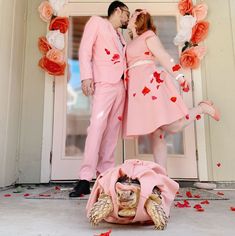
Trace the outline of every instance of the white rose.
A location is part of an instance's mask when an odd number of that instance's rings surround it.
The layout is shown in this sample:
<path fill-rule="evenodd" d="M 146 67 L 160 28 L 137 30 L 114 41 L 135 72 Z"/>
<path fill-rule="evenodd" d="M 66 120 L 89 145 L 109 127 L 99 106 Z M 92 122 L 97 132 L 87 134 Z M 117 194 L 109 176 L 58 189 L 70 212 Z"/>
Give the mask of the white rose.
<path fill-rule="evenodd" d="M 191 30 L 196 23 L 196 18 L 191 15 L 186 15 L 182 17 L 181 16 L 180 23 L 180 29 L 188 29 L 190 28 Z"/>
<path fill-rule="evenodd" d="M 174 44 L 177 45 L 181 45 L 185 43 L 185 42 L 190 40 L 192 35 L 192 29 L 193 27 L 196 23 L 196 18 L 190 15 L 186 15 L 182 17 L 181 16 L 179 26 L 180 24 L 180 29 L 175 38 L 174 39 Z"/>
<path fill-rule="evenodd" d="M 52 46 L 60 50 L 64 49 L 65 44 L 64 35 L 65 34 L 60 33 L 60 30 L 55 30 L 53 31 L 49 31 L 46 36 L 47 40 L 51 46 Z"/>
<path fill-rule="evenodd" d="M 63 7 L 67 2 L 67 0 L 49 0 L 50 3 L 54 11 L 54 15 L 58 15 L 58 13 Z"/>

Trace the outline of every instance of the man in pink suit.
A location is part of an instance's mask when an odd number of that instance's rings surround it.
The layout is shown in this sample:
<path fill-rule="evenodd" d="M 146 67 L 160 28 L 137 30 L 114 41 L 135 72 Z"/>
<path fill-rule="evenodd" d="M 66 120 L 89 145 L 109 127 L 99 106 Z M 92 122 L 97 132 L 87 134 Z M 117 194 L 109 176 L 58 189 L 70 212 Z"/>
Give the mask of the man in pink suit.
<path fill-rule="evenodd" d="M 125 54 L 126 44 L 122 36 L 118 31 L 119 28 L 126 28 L 128 23 L 130 13 L 127 6 L 123 3 L 119 1 L 113 1 L 108 8 L 108 18 L 104 19 L 98 16 L 92 16 L 86 24 L 80 46 L 79 53 L 80 68 L 81 74 L 82 88 L 83 92 L 86 96 L 93 95 L 92 110 L 85 147 L 84 157 L 79 174 L 79 180 L 75 187 L 73 192 L 70 193 L 69 197 L 79 197 L 81 194 L 90 194 L 90 182 L 95 173 L 100 173 L 115 166 L 114 153 L 118 138 L 121 125 L 125 96 L 125 92 L 123 80 L 124 72 L 126 68 L 126 63 Z"/>

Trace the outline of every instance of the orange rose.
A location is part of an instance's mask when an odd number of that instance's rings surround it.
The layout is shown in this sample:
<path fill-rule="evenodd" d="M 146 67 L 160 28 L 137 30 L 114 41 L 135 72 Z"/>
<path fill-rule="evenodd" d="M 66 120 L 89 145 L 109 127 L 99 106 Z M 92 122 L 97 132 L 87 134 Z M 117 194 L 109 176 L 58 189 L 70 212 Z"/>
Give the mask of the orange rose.
<path fill-rule="evenodd" d="M 43 37 L 39 37 L 38 42 L 38 47 L 41 53 L 45 54 L 52 48 L 48 42 L 46 38 L 47 37 L 41 36 Z"/>
<path fill-rule="evenodd" d="M 200 64 L 200 61 L 196 53 L 195 52 L 193 47 L 191 48 L 190 48 L 186 50 L 181 54 L 180 61 L 181 66 L 186 69 L 190 69 L 188 68 L 194 69 L 198 68 Z"/>
<path fill-rule="evenodd" d="M 66 33 L 68 29 L 69 23 L 69 21 L 67 17 L 55 17 L 50 23 L 49 29 L 52 30 L 60 30 L 61 33 Z"/>
<path fill-rule="evenodd" d="M 47 1 L 43 1 L 38 8 L 39 14 L 40 12 L 40 17 L 43 21 L 48 22 L 49 22 L 53 14 L 53 9 L 49 2 Z"/>
<path fill-rule="evenodd" d="M 205 21 L 200 21 L 193 27 L 192 32 L 191 41 L 192 43 L 197 44 L 205 39 L 208 34 L 209 28 L 209 22 Z"/>
<path fill-rule="evenodd" d="M 52 75 L 57 76 L 64 75 L 64 73 L 66 65 L 65 63 L 61 64 L 56 63 L 50 60 L 45 56 L 44 57 L 40 59 L 39 64 L 40 67 L 49 74 Z"/>
<path fill-rule="evenodd" d="M 54 62 L 58 64 L 64 64 L 64 57 L 63 53 L 59 50 L 55 48 L 50 50 L 49 50 L 46 55 L 46 56 L 49 60 Z"/>
<path fill-rule="evenodd" d="M 178 8 L 181 14 L 182 16 L 183 14 L 183 16 L 187 14 L 191 14 L 192 12 L 193 7 L 192 0 L 180 0 L 178 4 Z"/>
<path fill-rule="evenodd" d="M 200 3 L 202 4 L 199 4 L 193 7 L 192 11 L 192 15 L 198 20 L 196 21 L 200 21 L 204 19 L 207 15 L 208 7 L 205 3 Z"/>

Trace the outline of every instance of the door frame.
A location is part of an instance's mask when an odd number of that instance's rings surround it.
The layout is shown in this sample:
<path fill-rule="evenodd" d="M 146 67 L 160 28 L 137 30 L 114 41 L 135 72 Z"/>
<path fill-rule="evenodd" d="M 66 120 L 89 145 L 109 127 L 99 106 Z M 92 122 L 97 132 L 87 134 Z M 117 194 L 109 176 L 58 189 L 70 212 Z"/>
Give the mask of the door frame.
<path fill-rule="evenodd" d="M 42 146 L 41 159 L 41 172 L 40 183 L 48 183 L 51 179 L 51 160 L 52 156 L 53 134 L 54 105 L 54 78 L 50 76 L 45 73 L 44 105 L 43 124 Z M 196 140 L 196 144 L 198 167 L 198 177 L 200 181 L 208 181 L 208 168 L 206 154 L 206 144 L 205 121 L 203 116 L 199 121 L 195 122 Z M 203 98 L 202 81 L 202 75 L 201 66 L 196 70 L 192 70 L 192 76 L 194 84 L 194 105 L 198 104 Z M 143 1 L 134 1 L 128 0 L 124 3 L 135 3 L 138 8 L 141 4 L 152 3 L 166 3 L 177 4 L 177 0 L 173 1 L 167 0 Z M 77 0 L 70 0 L 66 6 L 66 7 L 70 7 L 68 5 L 78 2 Z M 89 13 L 92 15 L 98 10 L 94 8 L 95 9 L 89 9 Z M 100 0 L 96 3 L 107 3 L 110 1 L 104 1 Z M 78 1 L 84 5 L 88 1 Z"/>

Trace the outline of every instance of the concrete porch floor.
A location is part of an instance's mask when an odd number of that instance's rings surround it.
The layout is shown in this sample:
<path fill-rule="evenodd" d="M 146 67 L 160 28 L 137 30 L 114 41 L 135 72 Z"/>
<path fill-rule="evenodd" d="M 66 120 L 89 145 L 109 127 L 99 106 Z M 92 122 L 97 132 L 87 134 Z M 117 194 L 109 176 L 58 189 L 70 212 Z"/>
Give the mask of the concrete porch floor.
<path fill-rule="evenodd" d="M 205 212 L 196 212 L 193 206 L 201 201 L 190 201 L 191 208 L 177 208 L 173 206 L 171 212 L 171 216 L 166 231 L 157 231 L 153 230 L 153 226 L 127 225 L 121 225 L 109 224 L 104 222 L 97 227 L 91 227 L 85 215 L 85 210 L 86 200 L 63 200 L 25 199 L 23 195 L 26 193 L 13 193 L 12 189 L 3 191 L 0 191 L 0 236 L 89 236 L 98 235 L 112 229 L 110 236 L 129 236 L 133 235 L 138 236 L 143 235 L 148 236 L 153 235 L 176 236 L 231 236 L 235 235 L 235 212 L 230 210 L 231 206 L 235 207 L 235 190 L 220 190 L 231 200 L 210 200 L 210 205 L 203 205 Z M 27 190 L 27 193 L 40 193 L 49 187 L 41 186 L 31 190 Z M 12 197 L 5 197 L 4 195 L 10 193 Z"/>

